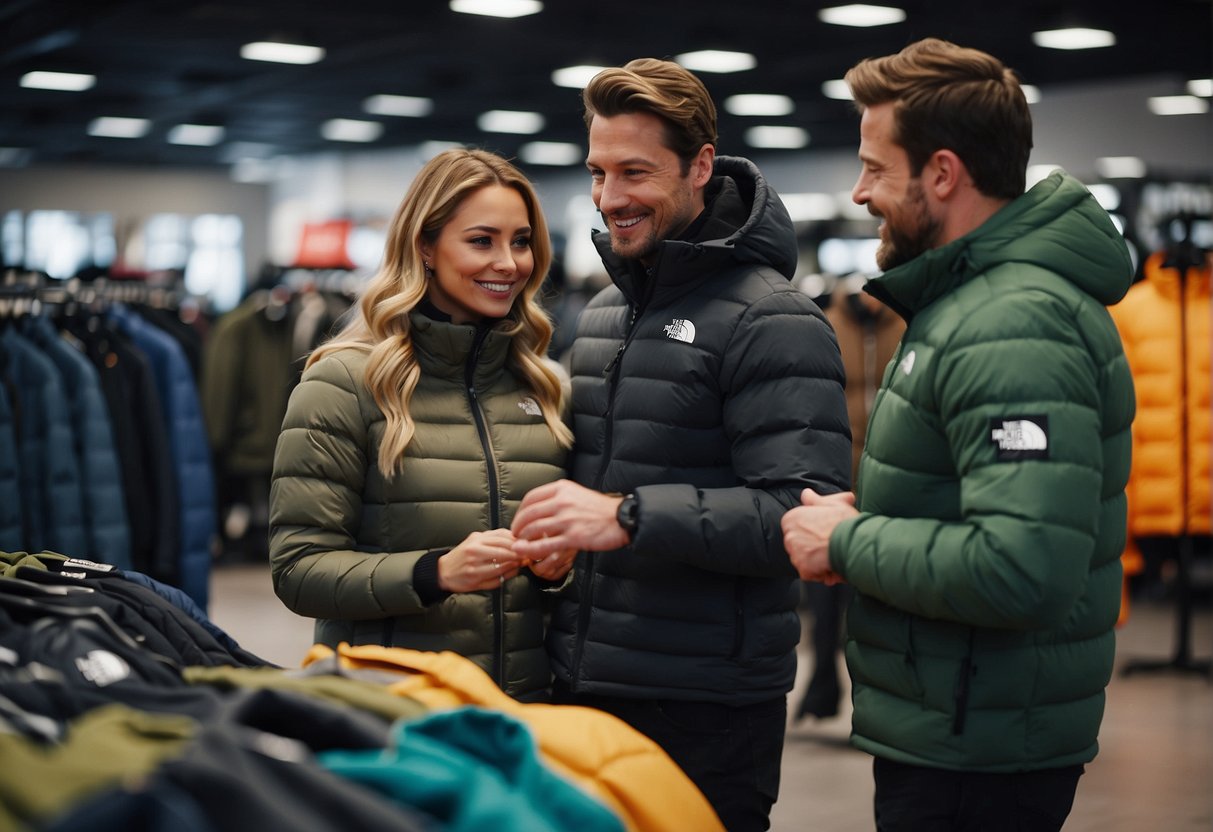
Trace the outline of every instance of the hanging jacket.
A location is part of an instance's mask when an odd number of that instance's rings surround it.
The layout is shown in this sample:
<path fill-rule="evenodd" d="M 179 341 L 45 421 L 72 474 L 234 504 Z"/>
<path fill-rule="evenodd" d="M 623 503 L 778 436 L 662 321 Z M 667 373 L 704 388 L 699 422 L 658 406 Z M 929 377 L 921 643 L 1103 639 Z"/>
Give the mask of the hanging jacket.
<path fill-rule="evenodd" d="M 211 554 L 210 541 L 216 530 L 215 499 L 209 447 L 202 418 L 195 381 L 183 350 L 173 338 L 129 309 L 115 305 L 108 314 L 144 353 L 152 366 L 155 382 L 163 410 L 163 421 L 167 427 L 179 501 L 180 537 L 178 585 L 205 611 L 208 602 Z"/>
<path fill-rule="evenodd" d="M 74 437 L 68 413 L 67 397 L 55 366 L 34 344 L 11 327 L 0 328 L 0 347 L 8 356 L 9 384 L 20 394 L 16 405 L 18 454 L 24 526 L 26 538 L 23 548 L 28 551 L 52 550 L 70 556 L 83 554 L 87 547 L 80 468 L 74 452 Z"/>
<path fill-rule="evenodd" d="M 275 320 L 266 314 L 266 292 L 254 294 L 215 322 L 203 352 L 200 398 L 203 406 L 208 436 L 219 468 L 224 474 L 236 476 L 267 475 L 272 469 L 274 451 L 290 392 L 297 378 L 305 352 L 293 352 L 293 322 L 287 314 Z"/>
<path fill-rule="evenodd" d="M 530 489 L 561 477 L 565 458 L 532 399 L 507 364 L 509 337 L 497 329 L 440 323 L 414 311 L 411 332 L 421 374 L 409 407 L 417 428 L 398 475 L 387 479 L 376 465 L 385 420 L 365 382 L 366 353 L 352 348 L 328 355 L 310 367 L 291 396 L 276 453 L 270 495 L 270 558 L 275 591 L 291 611 L 316 619 L 315 641 L 335 647 L 341 642 L 453 651 L 474 660 L 509 694 L 523 699 L 543 695 L 551 680 L 544 648 L 540 585 L 527 569 L 494 591 L 451 594 L 433 603 L 424 604 L 413 583 L 414 568 L 426 552 L 456 547 L 472 532 L 508 527 L 519 502 Z"/>
<path fill-rule="evenodd" d="M 875 278 L 868 290 L 906 317 L 908 327 L 875 404 L 858 480 L 857 516 L 840 523 L 829 540 L 830 566 L 856 590 L 848 615 L 847 664 L 853 680 L 853 744 L 874 755 L 914 765 L 985 772 L 1036 770 L 1085 763 L 1093 758 L 1114 656 L 1114 627 L 1118 610 L 1134 385 L 1107 307 L 1124 297 L 1133 271 L 1123 238 L 1083 185 L 1059 171 L 1007 205 L 973 232 Z"/>
<path fill-rule="evenodd" d="M 15 414 L 8 390 L 5 353 L 0 346 L 0 551 L 16 551 L 24 548 L 21 490 L 17 441 L 15 427 Z"/>
<path fill-rule="evenodd" d="M 690 240 L 663 240 L 650 270 L 612 254 L 607 233 L 594 238 L 614 285 L 601 291 L 583 311 L 571 356 L 575 440 L 574 480 L 598 491 L 636 494 L 640 521 L 630 545 L 617 551 L 581 553 L 574 580 L 554 611 L 549 637 L 554 672 L 576 692 L 639 698 L 670 698 L 741 706 L 780 697 L 792 687 L 800 626 L 796 610 L 799 586 L 783 546 L 779 520 L 807 486 L 826 494 L 849 488 L 850 446 L 840 354 L 832 332 L 816 304 L 791 284 L 797 257 L 794 229 L 785 208 L 752 162 L 719 156 L 705 195 L 707 206 Z"/>
<path fill-rule="evenodd" d="M 60 375 L 67 400 L 69 419 L 73 427 L 74 451 L 80 467 L 86 543 L 82 550 L 71 554 L 124 568 L 132 568 L 131 544 L 121 474 L 109 418 L 96 371 L 86 357 L 59 334 L 50 320 L 44 317 L 28 319 L 25 333 L 54 363 Z"/>
<path fill-rule="evenodd" d="M 1138 415 L 1133 428 L 1133 467 L 1128 489 L 1129 505 L 1128 529 L 1132 537 L 1210 535 L 1210 519 L 1211 401 L 1210 267 L 1190 268 L 1182 276 L 1179 269 L 1165 266 L 1165 252 L 1150 254 L 1144 265 L 1144 279 L 1132 286 L 1122 302 L 1111 308 L 1136 385 Z"/>
<path fill-rule="evenodd" d="M 867 421 L 885 368 L 893 356 L 905 329 L 904 321 L 889 308 L 878 303 L 873 306 L 870 299 L 854 291 L 848 283 L 842 282 L 833 293 L 825 312 L 838 340 L 846 377 L 845 390 L 852 437 L 852 477 L 856 475 L 866 436 Z"/>
<path fill-rule="evenodd" d="M 98 315 L 64 319 L 70 332 L 81 341 L 95 370 L 110 419 L 116 453 L 118 457 L 130 536 L 132 568 L 176 587 L 180 585 L 180 506 L 175 466 L 170 446 L 168 427 L 150 363 L 144 353 L 111 321 Z"/>

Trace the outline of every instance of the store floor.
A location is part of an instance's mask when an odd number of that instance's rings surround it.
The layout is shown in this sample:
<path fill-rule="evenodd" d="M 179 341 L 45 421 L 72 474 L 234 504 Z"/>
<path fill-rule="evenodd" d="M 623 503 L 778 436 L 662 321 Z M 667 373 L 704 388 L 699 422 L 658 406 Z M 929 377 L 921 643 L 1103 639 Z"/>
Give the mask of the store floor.
<path fill-rule="evenodd" d="M 1213 681 L 1209 676 L 1169 671 L 1121 674 L 1125 665 L 1140 660 L 1172 658 L 1175 641 L 1175 610 L 1166 603 L 1138 603 L 1118 639 L 1118 671 L 1109 689 L 1107 710 L 1100 738 L 1101 752 L 1083 776 L 1066 832 L 1207 832 L 1213 828 Z M 836 718 L 791 725 L 785 745 L 781 797 L 772 814 L 772 832 L 864 832 L 871 829 L 871 758 L 848 747 L 849 710 Z M 245 648 L 282 666 L 296 666 L 311 642 L 311 623 L 285 610 L 272 592 L 267 569 L 258 565 L 221 565 L 213 572 L 211 618 Z M 1206 660 L 1213 651 L 1213 612 L 1205 605 L 1194 616 L 1192 627 L 1192 656 Z M 794 708 L 812 658 L 802 652 L 800 682 L 788 700 Z"/>

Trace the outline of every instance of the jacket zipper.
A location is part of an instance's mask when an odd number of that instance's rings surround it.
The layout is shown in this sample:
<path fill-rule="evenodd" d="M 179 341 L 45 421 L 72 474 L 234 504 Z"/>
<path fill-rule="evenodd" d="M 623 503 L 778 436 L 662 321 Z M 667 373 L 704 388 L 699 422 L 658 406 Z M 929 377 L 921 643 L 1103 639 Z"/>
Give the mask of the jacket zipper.
<path fill-rule="evenodd" d="M 478 399 L 475 384 L 475 369 L 478 363 L 480 351 L 488 332 L 488 328 L 479 328 L 476 333 L 474 342 L 465 367 L 465 389 L 481 445 L 485 456 L 489 499 L 489 529 L 496 529 L 500 524 L 500 503 L 501 499 L 496 457 L 492 446 L 483 412 Z M 493 678 L 498 687 L 504 689 L 505 636 L 504 629 L 504 585 L 490 592 L 493 614 Z"/>
<path fill-rule="evenodd" d="M 618 380 L 617 369 L 627 348 L 633 339 L 635 327 L 640 311 L 639 303 L 631 303 L 629 320 L 621 343 L 611 360 L 604 368 L 603 372 L 608 384 L 608 402 L 604 417 L 604 441 L 600 465 L 594 481 L 594 489 L 601 492 L 613 442 L 613 413 Z M 582 554 L 586 559 L 585 580 L 579 591 L 578 623 L 576 632 L 573 667 L 571 672 L 570 689 L 576 691 L 592 605 L 596 552 L 586 552 Z"/>
<path fill-rule="evenodd" d="M 973 664 L 975 629 L 970 628 L 969 633 L 967 653 L 960 665 L 956 681 L 954 697 L 955 710 L 952 728 L 953 735 L 963 734 L 965 728 L 972 676 L 977 672 Z"/>

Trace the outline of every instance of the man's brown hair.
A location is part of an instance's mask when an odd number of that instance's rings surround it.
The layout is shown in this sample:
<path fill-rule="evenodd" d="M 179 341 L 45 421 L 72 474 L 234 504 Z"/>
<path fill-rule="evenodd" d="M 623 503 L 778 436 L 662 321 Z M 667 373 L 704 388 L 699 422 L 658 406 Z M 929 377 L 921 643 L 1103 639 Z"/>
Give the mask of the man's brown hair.
<path fill-rule="evenodd" d="M 583 92 L 587 130 L 596 114 L 606 117 L 643 112 L 652 113 L 664 122 L 666 146 L 680 158 L 684 176 L 689 169 L 690 164 L 704 144 L 716 145 L 717 139 L 717 117 L 715 105 L 702 82 L 693 74 L 678 64 L 671 61 L 648 58 L 632 60 L 622 67 L 606 69 L 595 76 Z"/>
<path fill-rule="evenodd" d="M 964 163 L 979 191 L 989 197 L 1012 199 L 1024 193 L 1027 164 L 1032 146 L 1032 124 L 1028 106 L 1017 76 L 999 60 L 982 51 L 961 47 L 943 40 L 930 38 L 914 42 L 893 56 L 865 59 L 848 71 L 845 79 L 859 108 L 894 102 L 895 141 L 906 150 L 914 175 L 919 175 L 932 153 L 945 148 L 954 152 Z"/>

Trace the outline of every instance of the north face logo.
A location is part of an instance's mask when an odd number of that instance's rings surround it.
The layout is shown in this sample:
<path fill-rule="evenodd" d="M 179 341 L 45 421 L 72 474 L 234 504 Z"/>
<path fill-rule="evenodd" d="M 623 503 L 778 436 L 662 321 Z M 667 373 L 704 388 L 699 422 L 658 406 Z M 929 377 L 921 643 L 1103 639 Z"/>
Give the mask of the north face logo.
<path fill-rule="evenodd" d="M 997 446 L 997 458 L 1001 460 L 1032 459 L 1048 459 L 1048 417 L 1044 415 L 1032 415 L 1007 418 L 995 418 L 990 420 L 990 441 Z"/>
<path fill-rule="evenodd" d="M 916 355 L 915 351 L 911 350 L 902 360 L 899 366 L 902 372 L 907 376 L 911 373 L 915 363 Z"/>
<path fill-rule="evenodd" d="M 542 411 L 539 405 L 533 398 L 525 397 L 517 403 L 520 409 L 525 413 L 531 416 L 542 416 Z"/>
<path fill-rule="evenodd" d="M 672 323 L 664 327 L 664 334 L 671 339 L 681 341 L 687 343 L 693 343 L 696 333 L 696 328 L 692 321 L 685 319 L 673 319 Z"/>
<path fill-rule="evenodd" d="M 84 678 L 99 687 L 104 687 L 127 678 L 131 673 L 129 665 L 119 656 L 109 651 L 101 649 L 97 649 L 75 659 L 77 668 Z"/>

